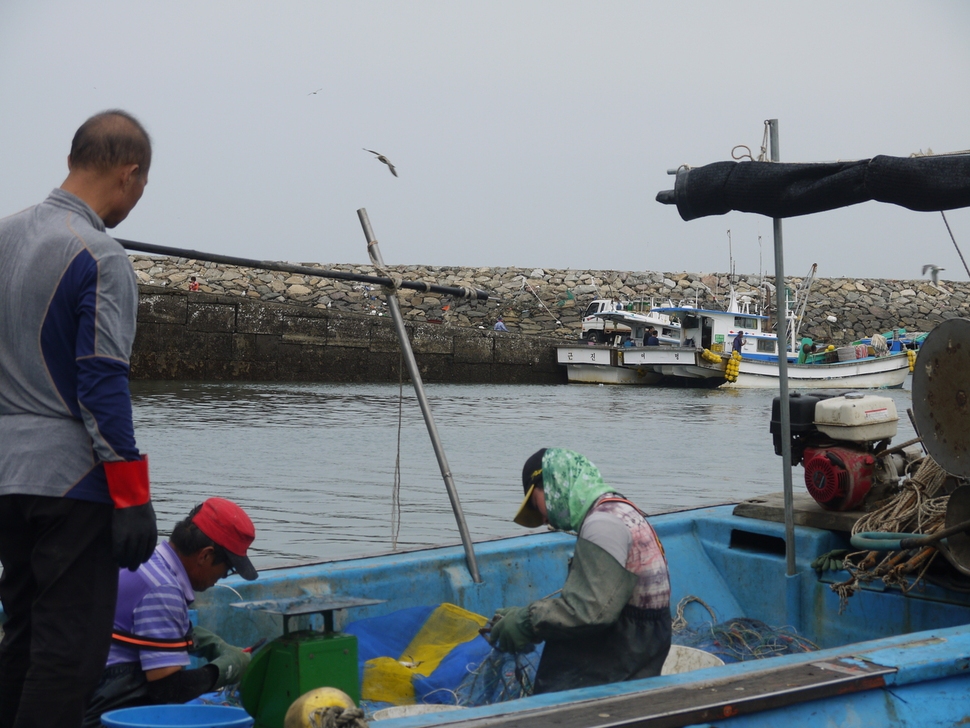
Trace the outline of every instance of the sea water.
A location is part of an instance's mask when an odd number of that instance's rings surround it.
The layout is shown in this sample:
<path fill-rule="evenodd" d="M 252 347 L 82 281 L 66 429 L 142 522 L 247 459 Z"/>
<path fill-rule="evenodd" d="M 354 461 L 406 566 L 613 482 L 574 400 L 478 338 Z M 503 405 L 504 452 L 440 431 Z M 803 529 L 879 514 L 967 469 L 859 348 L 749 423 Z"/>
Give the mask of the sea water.
<path fill-rule="evenodd" d="M 149 456 L 153 498 L 163 536 L 195 505 L 211 495 L 233 499 L 248 511 L 258 531 L 251 554 L 257 569 L 460 542 L 459 532 L 433 447 L 414 392 L 406 385 L 217 383 L 207 382 L 132 382 L 136 443 Z M 774 453 L 768 422 L 775 390 L 701 390 L 624 386 L 568 385 L 428 385 L 425 390 L 472 539 L 480 540 L 525 533 L 510 521 L 522 500 L 521 469 L 526 458 L 541 447 L 567 447 L 587 455 L 600 469 L 606 481 L 649 513 L 725 503 L 783 490 L 782 459 Z M 906 411 L 912 404 L 908 381 L 905 389 L 870 392 L 894 399 L 900 419 L 896 444 L 915 436 Z M 801 466 L 792 473 L 794 489 L 804 489 Z M 394 516 L 395 491 L 399 501 L 399 522 Z"/>

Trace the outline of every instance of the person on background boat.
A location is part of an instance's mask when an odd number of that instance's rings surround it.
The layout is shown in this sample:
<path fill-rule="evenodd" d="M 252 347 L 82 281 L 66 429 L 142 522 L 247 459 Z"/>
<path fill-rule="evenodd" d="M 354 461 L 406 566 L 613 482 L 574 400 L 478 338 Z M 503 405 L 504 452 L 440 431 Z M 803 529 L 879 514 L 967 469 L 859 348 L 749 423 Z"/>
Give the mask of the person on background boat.
<path fill-rule="evenodd" d="M 814 353 L 814 347 L 813 340 L 810 338 L 806 337 L 801 339 L 801 342 L 796 364 L 805 364 L 807 361 L 809 356 Z"/>
<path fill-rule="evenodd" d="M 140 200 L 148 180 L 152 141 L 143 126 L 129 113 L 112 109 L 89 118 L 75 133 L 67 160 L 69 175 L 43 202 L 0 221 L 0 440 L 0 598 L 7 618 L 0 650 L 0 728 L 39 726 L 75 728 L 81 724 L 86 704 L 108 653 L 119 566 L 135 569 L 151 556 L 158 535 L 150 495 L 147 458 L 136 449 L 128 380 L 138 301 L 137 279 L 123 247 L 105 232 L 123 221 Z"/>
<path fill-rule="evenodd" d="M 656 533 L 638 508 L 605 484 L 597 467 L 582 455 L 567 449 L 540 449 L 525 462 L 522 479 L 525 496 L 514 522 L 532 528 L 548 523 L 560 530 L 578 532 L 573 559 L 560 597 L 538 600 L 524 607 L 498 609 L 489 634 L 490 641 L 502 652 L 529 652 L 537 642 L 545 642 L 534 684 L 536 694 L 636 679 L 659 675 L 671 645 L 670 584 L 665 554 Z"/>
<path fill-rule="evenodd" d="M 647 332 L 644 338 L 644 346 L 659 346 L 660 342 L 659 343 L 658 333 L 656 329 L 651 327 Z"/>
<path fill-rule="evenodd" d="M 742 347 L 747 343 L 744 337 L 744 330 L 739 330 L 733 341 L 732 346 L 732 351 L 740 354 L 742 351 Z"/>
<path fill-rule="evenodd" d="M 246 552 L 256 536 L 254 526 L 244 510 L 230 500 L 209 498 L 175 526 L 169 541 L 158 546 L 151 559 L 135 572 L 121 570 L 118 574 L 118 595 L 111 646 L 106 665 L 85 717 L 84 728 L 101 726 L 100 716 L 108 710 L 150 704 L 184 703 L 208 692 L 239 681 L 250 660 L 250 653 L 227 643 L 211 632 L 191 625 L 188 611 L 197 591 L 204 591 L 235 571 L 249 581 L 258 577 Z M 188 669 L 191 653 L 209 661 L 200 668 Z"/>

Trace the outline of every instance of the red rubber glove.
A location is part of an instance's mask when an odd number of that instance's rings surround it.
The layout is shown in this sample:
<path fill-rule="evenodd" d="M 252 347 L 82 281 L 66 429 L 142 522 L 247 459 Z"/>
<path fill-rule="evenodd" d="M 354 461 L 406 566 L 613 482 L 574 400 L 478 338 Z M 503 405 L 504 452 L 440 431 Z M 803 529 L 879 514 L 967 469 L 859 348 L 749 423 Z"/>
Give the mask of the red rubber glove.
<path fill-rule="evenodd" d="M 156 518 L 150 498 L 147 454 L 139 461 L 104 462 L 104 468 L 109 491 L 115 506 L 112 527 L 113 551 L 119 566 L 134 571 L 151 557 L 157 542 Z"/>

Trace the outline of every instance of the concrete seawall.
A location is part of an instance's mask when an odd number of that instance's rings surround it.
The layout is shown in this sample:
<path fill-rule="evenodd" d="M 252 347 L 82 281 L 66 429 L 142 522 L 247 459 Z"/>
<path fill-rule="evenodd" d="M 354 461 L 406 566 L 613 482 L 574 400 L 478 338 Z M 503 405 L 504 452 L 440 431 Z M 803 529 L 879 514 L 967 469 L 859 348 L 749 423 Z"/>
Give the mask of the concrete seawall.
<path fill-rule="evenodd" d="M 137 333 L 131 363 L 132 379 L 353 382 L 398 382 L 402 371 L 408 378 L 390 316 L 361 314 L 141 285 Z M 565 383 L 565 372 L 555 361 L 555 339 L 427 323 L 408 323 L 408 332 L 423 381 L 433 382 L 474 383 Z"/>

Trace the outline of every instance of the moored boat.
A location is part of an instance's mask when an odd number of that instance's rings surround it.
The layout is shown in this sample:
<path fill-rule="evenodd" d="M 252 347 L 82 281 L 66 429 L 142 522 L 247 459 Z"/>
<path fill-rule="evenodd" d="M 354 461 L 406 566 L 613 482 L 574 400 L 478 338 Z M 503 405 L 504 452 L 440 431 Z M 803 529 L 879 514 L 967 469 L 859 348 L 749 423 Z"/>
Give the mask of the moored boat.
<path fill-rule="evenodd" d="M 816 352 L 817 344 L 799 337 L 799 325 L 815 267 L 786 313 L 785 354 L 780 353 L 778 335 L 766 328 L 770 317 L 750 311 L 750 302 L 740 302 L 733 289 L 726 310 L 706 309 L 688 305 L 659 307 L 652 310 L 653 315 L 666 315 L 679 323 L 679 342 L 675 347 L 603 347 L 557 346 L 557 362 L 566 366 L 569 382 L 741 388 L 778 388 L 779 357 L 785 355 L 789 363 L 787 376 L 792 387 L 804 389 L 831 388 L 850 388 L 861 389 L 901 387 L 912 368 L 916 344 L 895 338 L 883 353 L 864 343 Z M 812 350 L 803 354 L 800 350 L 806 347 Z"/>

